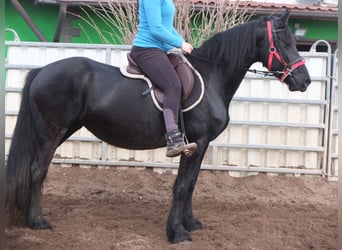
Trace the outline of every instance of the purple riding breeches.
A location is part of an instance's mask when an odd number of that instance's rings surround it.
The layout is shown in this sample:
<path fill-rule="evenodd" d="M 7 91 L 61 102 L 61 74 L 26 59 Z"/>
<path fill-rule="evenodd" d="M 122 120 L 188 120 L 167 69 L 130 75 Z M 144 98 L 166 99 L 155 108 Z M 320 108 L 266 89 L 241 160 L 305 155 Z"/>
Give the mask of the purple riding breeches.
<path fill-rule="evenodd" d="M 138 65 L 145 74 L 164 94 L 163 115 L 165 124 L 166 132 L 170 132 L 171 131 L 178 128 L 178 119 L 180 107 L 181 95 L 181 84 L 177 74 L 174 68 L 170 62 L 167 56 L 166 52 L 156 48 L 145 48 L 133 46 L 130 54 L 132 58 Z"/>

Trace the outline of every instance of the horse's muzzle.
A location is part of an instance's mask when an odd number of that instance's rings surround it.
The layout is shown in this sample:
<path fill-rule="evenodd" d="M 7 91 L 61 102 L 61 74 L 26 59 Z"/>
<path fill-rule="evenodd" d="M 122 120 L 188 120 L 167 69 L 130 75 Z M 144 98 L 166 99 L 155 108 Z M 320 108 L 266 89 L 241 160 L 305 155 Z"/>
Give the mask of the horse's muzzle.
<path fill-rule="evenodd" d="M 292 78 L 287 82 L 286 82 L 290 91 L 298 91 L 302 92 L 306 91 L 308 86 L 310 85 L 311 81 L 312 80 L 308 77 L 304 78 L 306 79 L 300 81 L 295 79 L 296 78 Z"/>
<path fill-rule="evenodd" d="M 299 85 L 299 90 L 302 92 L 306 91 L 308 86 L 310 85 L 311 81 L 311 79 L 309 78 L 307 79 L 302 83 Z"/>

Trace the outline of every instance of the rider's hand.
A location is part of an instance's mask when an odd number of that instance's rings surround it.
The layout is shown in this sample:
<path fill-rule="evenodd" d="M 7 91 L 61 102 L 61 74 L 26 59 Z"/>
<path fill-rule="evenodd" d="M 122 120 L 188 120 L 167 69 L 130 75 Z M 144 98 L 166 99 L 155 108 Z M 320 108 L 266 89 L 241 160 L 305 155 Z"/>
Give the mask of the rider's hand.
<path fill-rule="evenodd" d="M 181 48 L 183 51 L 184 52 L 190 54 L 192 52 L 193 48 L 194 47 L 190 44 L 186 42 L 183 42 Z"/>

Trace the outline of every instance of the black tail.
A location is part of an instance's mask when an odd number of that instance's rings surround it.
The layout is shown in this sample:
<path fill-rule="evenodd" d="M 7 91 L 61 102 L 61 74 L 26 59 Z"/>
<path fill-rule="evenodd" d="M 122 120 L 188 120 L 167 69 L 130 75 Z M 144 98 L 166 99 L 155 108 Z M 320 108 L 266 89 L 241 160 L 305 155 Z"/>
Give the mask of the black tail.
<path fill-rule="evenodd" d="M 7 162 L 7 189 L 6 204 L 10 217 L 11 223 L 17 224 L 22 223 L 27 224 L 27 214 L 29 206 L 31 193 L 31 173 L 30 168 L 36 156 L 38 148 L 37 147 L 37 131 L 34 125 L 34 120 L 31 114 L 29 102 L 29 96 L 31 84 L 33 80 L 40 71 L 42 69 L 34 69 L 29 72 L 26 78 L 26 82 L 22 92 L 22 100 L 13 136 Z"/>

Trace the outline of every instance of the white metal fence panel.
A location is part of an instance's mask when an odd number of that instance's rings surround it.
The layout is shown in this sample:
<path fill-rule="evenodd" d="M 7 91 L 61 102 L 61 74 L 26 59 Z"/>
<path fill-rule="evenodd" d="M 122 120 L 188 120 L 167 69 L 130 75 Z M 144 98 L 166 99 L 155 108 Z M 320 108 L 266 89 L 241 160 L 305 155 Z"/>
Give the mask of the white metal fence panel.
<path fill-rule="evenodd" d="M 330 121 L 329 140 L 329 147 L 328 168 L 328 175 L 332 178 L 338 178 L 338 59 L 337 55 L 338 55 L 337 50 L 334 55 L 333 66 L 332 76 L 333 76 L 332 80 L 332 84 L 331 107 Z"/>
<path fill-rule="evenodd" d="M 307 91 L 302 93 L 288 91 L 287 87 L 273 78 L 248 74 L 241 85 L 230 107 L 231 124 L 216 140 L 211 143 L 203 162 L 203 168 L 214 169 L 223 169 L 233 171 L 250 171 L 322 174 L 326 168 L 328 131 L 327 126 L 327 117 L 329 105 L 325 97 L 330 93 L 329 83 L 329 57 L 328 53 L 301 53 L 307 62 L 312 81 Z M 6 149 L 7 154 L 20 102 L 20 92 L 24 82 L 25 76 L 29 69 L 71 56 L 85 56 L 104 63 L 119 65 L 127 62 L 126 57 L 129 46 L 90 45 L 78 44 L 34 43 L 8 42 L 8 56 L 6 66 Z M 66 142 L 57 149 L 53 162 L 63 164 L 104 165 L 129 165 L 140 166 L 177 167 L 178 158 L 165 158 L 165 149 L 136 151 L 118 148 L 107 144 L 99 140 L 83 127 L 78 131 Z M 261 64 L 255 64 L 251 68 L 260 68 Z"/>
<path fill-rule="evenodd" d="M 279 81 L 272 78 L 258 77 L 251 74 L 247 75 L 235 96 L 230 111 L 232 121 L 227 130 L 222 133 L 219 138 L 212 143 L 212 147 L 218 147 L 216 164 L 239 166 L 249 170 L 265 168 L 269 171 L 277 172 L 276 168 L 280 171 L 292 169 L 299 169 L 310 170 L 319 172 L 325 163 L 326 149 L 323 142 L 326 141 L 325 124 L 324 124 L 327 106 L 325 98 L 327 90 L 327 67 L 328 55 L 324 54 L 320 55 L 309 53 L 301 53 L 306 60 L 312 79 L 312 83 L 306 92 L 289 92 L 286 86 L 279 83 Z"/>

